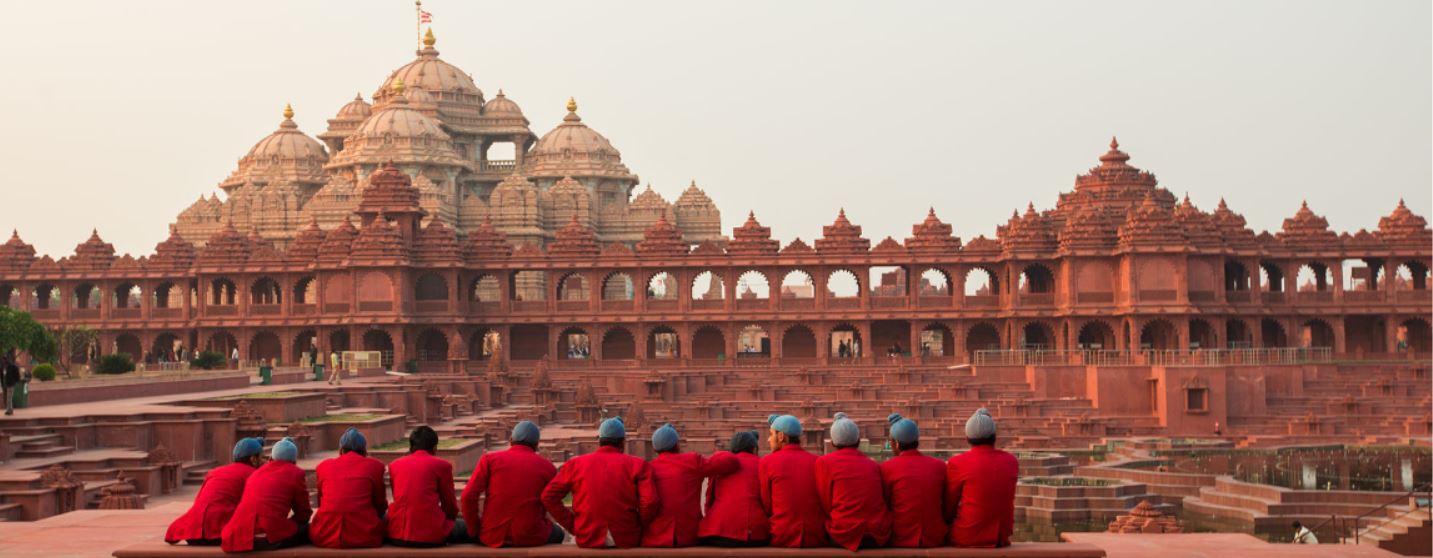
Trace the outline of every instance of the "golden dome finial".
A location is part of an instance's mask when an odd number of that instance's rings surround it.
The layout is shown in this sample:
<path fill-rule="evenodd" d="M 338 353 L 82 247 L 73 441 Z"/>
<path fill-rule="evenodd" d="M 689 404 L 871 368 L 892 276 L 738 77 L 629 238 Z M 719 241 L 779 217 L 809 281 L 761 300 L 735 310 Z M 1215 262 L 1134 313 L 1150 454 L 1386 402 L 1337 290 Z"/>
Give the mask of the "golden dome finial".
<path fill-rule="evenodd" d="M 392 89 L 395 94 L 402 95 L 405 89 L 405 85 L 401 77 L 396 77 L 393 83 Z"/>
<path fill-rule="evenodd" d="M 575 112 L 577 109 L 577 105 L 573 97 L 569 97 L 566 107 L 569 112 Z"/>
<path fill-rule="evenodd" d="M 294 111 L 290 104 L 286 103 L 286 105 L 283 111 L 283 115 L 286 120 L 292 119 L 294 115 Z"/>
<path fill-rule="evenodd" d="M 436 40 L 431 27 L 429 27 L 426 32 L 423 39 L 423 43 L 425 47 L 430 48 L 434 47 Z"/>

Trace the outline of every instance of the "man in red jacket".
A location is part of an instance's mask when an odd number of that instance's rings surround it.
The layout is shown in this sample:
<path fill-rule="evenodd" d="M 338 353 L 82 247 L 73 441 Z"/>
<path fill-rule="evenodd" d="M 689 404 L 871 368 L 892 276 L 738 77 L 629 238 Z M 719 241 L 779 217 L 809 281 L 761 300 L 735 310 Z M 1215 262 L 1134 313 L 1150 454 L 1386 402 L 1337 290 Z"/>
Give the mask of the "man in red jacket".
<path fill-rule="evenodd" d="M 599 447 L 596 452 L 576 457 L 566 462 L 545 489 L 541 498 L 548 511 L 563 528 L 573 533 L 578 546 L 585 548 L 630 548 L 641 544 L 642 525 L 654 518 L 661 508 L 648 464 L 640 458 L 624 455 L 621 450 L 625 440 L 625 428 L 620 417 L 605 420 L 599 427 Z M 573 505 L 570 510 L 562 501 L 568 493 L 573 493 Z"/>
<path fill-rule="evenodd" d="M 683 547 L 695 545 L 698 541 L 698 530 L 702 518 L 701 499 L 702 482 L 706 477 L 736 469 L 737 463 L 734 459 L 714 464 L 695 452 L 680 453 L 679 433 L 672 425 L 666 424 L 655 431 L 652 437 L 653 448 L 659 455 L 649 464 L 661 505 L 660 513 L 645 525 L 642 543 L 643 547 Z"/>
<path fill-rule="evenodd" d="M 448 461 L 434 456 L 439 442 L 437 433 L 429 426 L 418 426 L 410 435 L 410 453 L 396 460 L 388 466 L 394 497 L 387 514 L 387 542 L 396 546 L 416 548 L 439 547 L 451 542 L 461 542 L 466 535 L 466 528 L 458 517 L 458 507 L 455 494 L 452 465 Z"/>
<path fill-rule="evenodd" d="M 853 551 L 863 548 L 875 548 L 885 546 L 890 536 L 890 517 L 885 498 L 879 465 L 859 450 L 861 435 L 858 425 L 843 413 L 836 413 L 830 432 L 830 438 L 837 451 L 819 457 L 814 466 L 821 506 L 827 517 L 826 531 L 834 544 Z"/>
<path fill-rule="evenodd" d="M 945 545 L 949 518 L 944 517 L 943 497 L 946 483 L 946 464 L 933 457 L 922 455 L 919 449 L 919 429 L 915 422 L 894 413 L 889 416 L 891 446 L 896 455 L 880 464 L 886 498 L 892 513 L 892 533 L 890 546 L 908 548 L 930 548 Z"/>
<path fill-rule="evenodd" d="M 703 544 L 721 547 L 751 547 L 768 545 L 770 537 L 770 522 L 761 501 L 759 475 L 760 458 L 756 454 L 759 438 L 755 431 L 745 431 L 734 434 L 729 444 L 729 451 L 715 453 L 709 460 L 711 477 L 706 494 L 706 514 L 700 522 L 699 535 Z"/>
<path fill-rule="evenodd" d="M 244 552 L 254 550 L 274 550 L 298 545 L 307 542 L 308 521 L 312 513 L 304 471 L 296 466 L 297 447 L 287 436 L 273 446 L 271 460 L 252 474 L 245 484 L 244 493 L 232 517 L 221 532 L 221 547 L 224 552 Z"/>
<path fill-rule="evenodd" d="M 768 440 L 773 452 L 760 460 L 758 471 L 760 494 L 763 505 L 770 519 L 771 545 L 781 547 L 820 547 L 828 544 L 824 528 L 825 517 L 820 504 L 815 476 L 815 464 L 817 457 L 800 447 L 801 422 L 792 415 L 772 415 L 767 418 L 771 429 Z"/>
<path fill-rule="evenodd" d="M 189 546 L 218 546 L 224 526 L 232 516 L 243 494 L 246 481 L 263 463 L 262 442 L 256 438 L 246 438 L 238 441 L 232 451 L 233 463 L 212 470 L 207 473 L 195 499 L 189 510 L 170 525 L 164 540 L 171 545 L 184 540 Z"/>
<path fill-rule="evenodd" d="M 545 487 L 557 474 L 556 468 L 536 451 L 540 438 L 540 428 L 530 421 L 522 421 L 514 428 L 510 438 L 510 448 L 504 451 L 483 454 L 459 499 L 469 538 L 490 547 L 518 546 L 523 547 L 562 543 L 565 532 L 547 517 L 540 497 Z M 486 500 L 480 508 L 480 499 L 485 493 Z"/>
<path fill-rule="evenodd" d="M 383 463 L 367 456 L 366 440 L 357 429 L 351 427 L 341 436 L 338 457 L 324 460 L 316 467 L 318 507 L 311 524 L 310 537 L 315 546 L 326 548 L 362 548 L 377 547 L 383 545 L 384 523 L 383 518 L 388 506 Z"/>
<path fill-rule="evenodd" d="M 951 545 L 967 547 L 1009 547 L 1014 519 L 1014 498 L 1019 474 L 1018 461 L 1013 455 L 995 448 L 996 424 L 986 409 L 980 408 L 969 418 L 965 428 L 970 450 L 948 460 L 946 498 L 947 516 L 955 517 L 948 532 Z"/>

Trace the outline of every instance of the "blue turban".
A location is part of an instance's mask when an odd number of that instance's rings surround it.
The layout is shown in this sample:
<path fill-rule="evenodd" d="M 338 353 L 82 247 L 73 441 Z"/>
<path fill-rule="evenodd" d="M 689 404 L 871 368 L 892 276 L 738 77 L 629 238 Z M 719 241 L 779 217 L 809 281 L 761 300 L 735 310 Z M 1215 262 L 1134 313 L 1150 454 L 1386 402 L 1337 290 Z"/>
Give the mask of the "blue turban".
<path fill-rule="evenodd" d="M 275 444 L 272 450 L 272 458 L 277 461 L 284 461 L 292 463 L 296 462 L 298 455 L 298 448 L 289 437 L 285 437 Z"/>
<path fill-rule="evenodd" d="M 233 461 L 237 462 L 246 460 L 253 456 L 261 454 L 263 449 L 263 444 L 258 438 L 241 438 L 235 445 L 232 452 Z"/>
<path fill-rule="evenodd" d="M 769 415 L 768 422 L 771 429 L 785 434 L 790 437 L 798 437 L 802 435 L 802 427 L 799 419 L 791 415 Z"/>
<path fill-rule="evenodd" d="M 835 414 L 835 419 L 830 428 L 830 435 L 832 443 L 838 447 L 845 447 L 858 445 L 861 437 L 860 429 L 855 422 L 851 420 L 843 413 L 839 412 Z"/>
<path fill-rule="evenodd" d="M 511 438 L 513 442 L 537 445 L 540 440 L 540 428 L 531 421 L 525 420 L 518 423 L 514 428 L 512 432 Z"/>
<path fill-rule="evenodd" d="M 917 423 L 903 417 L 898 413 L 892 413 L 887 417 L 890 424 L 890 434 L 891 438 L 902 445 L 907 445 L 919 441 L 919 431 Z"/>
<path fill-rule="evenodd" d="M 599 431 L 599 438 L 620 439 L 625 438 L 625 426 L 623 421 L 620 416 L 607 419 L 600 424 Z"/>
<path fill-rule="evenodd" d="M 670 424 L 666 424 L 655 431 L 652 438 L 653 449 L 658 452 L 669 451 L 675 448 L 679 441 L 679 432 Z"/>
<path fill-rule="evenodd" d="M 342 435 L 339 442 L 339 449 L 344 450 L 358 452 L 366 452 L 366 438 L 354 427 L 350 427 Z"/>

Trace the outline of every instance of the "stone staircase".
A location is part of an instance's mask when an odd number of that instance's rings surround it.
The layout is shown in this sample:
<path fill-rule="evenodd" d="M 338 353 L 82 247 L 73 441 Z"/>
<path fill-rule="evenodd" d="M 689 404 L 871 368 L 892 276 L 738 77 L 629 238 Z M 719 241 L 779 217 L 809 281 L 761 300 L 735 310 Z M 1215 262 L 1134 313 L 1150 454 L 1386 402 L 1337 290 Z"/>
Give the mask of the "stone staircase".
<path fill-rule="evenodd" d="M 1375 543 L 1381 548 L 1401 554 L 1426 556 L 1433 552 L 1433 518 L 1428 507 L 1389 506 L 1386 510 L 1389 517 L 1381 522 L 1373 524 L 1359 530 L 1355 537 L 1358 544 Z"/>

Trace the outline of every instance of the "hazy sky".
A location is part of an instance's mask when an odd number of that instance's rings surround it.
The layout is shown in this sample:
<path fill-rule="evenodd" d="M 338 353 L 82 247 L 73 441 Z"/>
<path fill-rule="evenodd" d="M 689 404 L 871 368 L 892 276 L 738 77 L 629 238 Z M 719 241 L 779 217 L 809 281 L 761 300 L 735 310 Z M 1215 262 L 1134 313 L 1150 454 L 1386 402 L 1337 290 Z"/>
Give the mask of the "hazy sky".
<path fill-rule="evenodd" d="M 904 238 L 932 205 L 962 238 L 989 234 L 1019 206 L 1050 207 L 1118 136 L 1133 165 L 1155 172 L 1163 186 L 1212 211 L 1221 195 L 1257 229 L 1276 229 L 1304 198 L 1338 230 L 1370 229 L 1404 197 L 1416 212 L 1433 218 L 1432 69 L 1429 1 L 1263 2 L 510 2 L 427 0 L 442 57 L 471 73 L 489 98 L 502 87 L 543 135 L 560 121 L 568 95 L 577 97 L 584 121 L 613 141 L 627 165 L 672 201 L 692 178 L 718 203 L 728 233 L 752 208 L 781 240 L 817 238 L 842 205 L 870 239 Z M 215 188 L 254 143 L 277 127 L 284 102 L 293 103 L 301 130 L 315 136 L 356 90 L 368 97 L 391 71 L 415 57 L 413 4 L 409 1 L 7 2 L 0 9 L 0 165 L 0 226 L 16 228 L 43 253 L 68 255 L 94 225 L 121 252 L 150 253 L 178 212 Z"/>

